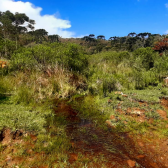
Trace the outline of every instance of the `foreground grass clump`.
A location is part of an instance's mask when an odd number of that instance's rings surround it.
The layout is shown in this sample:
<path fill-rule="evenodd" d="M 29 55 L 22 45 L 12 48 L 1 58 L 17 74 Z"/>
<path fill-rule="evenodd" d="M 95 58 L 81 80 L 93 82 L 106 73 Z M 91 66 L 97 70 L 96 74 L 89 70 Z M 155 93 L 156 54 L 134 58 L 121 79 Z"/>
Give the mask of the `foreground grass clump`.
<path fill-rule="evenodd" d="M 34 109 L 33 107 L 27 106 L 20 104 L 17 105 L 8 99 L 4 99 L 6 100 L 0 100 L 0 129 L 2 129 L 5 127 L 7 128 L 11 128 L 13 131 L 18 129 L 22 129 L 25 131 L 34 131 L 43 132 L 45 131 L 43 126 L 45 125 L 46 121 L 45 122 L 45 117 L 46 115 L 51 113 L 51 110 L 47 109 L 37 108 Z"/>
<path fill-rule="evenodd" d="M 150 103 L 159 103 L 160 99 L 159 99 L 162 95 L 162 90 L 160 90 L 157 88 L 151 87 L 153 88 L 142 90 L 133 90 L 125 91 L 124 93 L 128 95 L 129 97 L 138 101 L 142 101 Z"/>
<path fill-rule="evenodd" d="M 87 86 L 86 81 L 85 83 L 85 78 L 78 74 L 73 73 L 61 68 L 62 67 L 58 66 L 52 67 L 48 66 L 42 71 L 33 71 L 31 72 L 27 71 L 23 72 L 15 71 L 17 72 L 12 72 L 8 75 L 7 76 L 3 76 L 0 80 L 0 93 L 2 97 L 4 93 L 5 94 L 12 94 L 11 98 L 15 103 L 20 104 L 20 103 L 27 104 L 32 104 L 30 105 L 47 102 L 49 100 L 61 98 L 67 98 L 72 96 L 76 94 L 80 94 L 86 90 Z"/>

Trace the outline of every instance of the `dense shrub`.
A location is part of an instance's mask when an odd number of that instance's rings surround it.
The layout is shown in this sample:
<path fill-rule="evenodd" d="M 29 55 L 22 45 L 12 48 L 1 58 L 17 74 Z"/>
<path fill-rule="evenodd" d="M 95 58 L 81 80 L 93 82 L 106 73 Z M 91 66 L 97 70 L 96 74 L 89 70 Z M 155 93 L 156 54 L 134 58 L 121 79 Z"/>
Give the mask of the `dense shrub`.
<path fill-rule="evenodd" d="M 54 66 L 57 64 L 62 66 L 62 67 L 70 70 L 82 72 L 88 65 L 88 62 L 86 57 L 84 54 L 84 52 L 79 45 L 73 44 L 52 43 L 52 44 L 41 45 L 37 45 L 31 48 L 26 48 L 12 55 L 12 65 L 13 69 L 38 69 L 45 66 L 49 65 Z"/>
<path fill-rule="evenodd" d="M 148 70 L 154 67 L 154 63 L 157 56 L 157 52 L 156 54 L 152 49 L 153 48 L 148 47 L 146 48 L 140 48 L 134 51 L 133 54 L 134 60 L 138 60 L 137 59 L 140 61 L 136 62 L 141 65 L 142 65 L 142 67 L 146 69 L 147 70 Z"/>

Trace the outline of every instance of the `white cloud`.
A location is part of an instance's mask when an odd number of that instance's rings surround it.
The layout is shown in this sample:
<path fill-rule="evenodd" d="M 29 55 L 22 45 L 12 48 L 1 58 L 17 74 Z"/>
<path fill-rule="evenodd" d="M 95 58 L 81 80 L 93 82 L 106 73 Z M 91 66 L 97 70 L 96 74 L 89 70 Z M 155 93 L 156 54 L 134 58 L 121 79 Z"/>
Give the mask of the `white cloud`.
<path fill-rule="evenodd" d="M 41 28 L 44 29 L 50 34 L 57 34 L 63 37 L 69 38 L 67 37 L 72 37 L 76 34 L 73 32 L 65 30 L 71 27 L 70 21 L 61 19 L 56 17 L 56 15 L 42 15 L 39 13 L 43 10 L 42 9 L 41 7 L 35 7 L 32 3 L 28 2 L 17 1 L 13 0 L 0 0 L 0 11 L 4 12 L 7 10 L 9 10 L 13 13 L 17 12 L 21 13 L 25 13 L 29 18 L 35 20 L 36 24 L 34 25 L 36 30 Z"/>
<path fill-rule="evenodd" d="M 168 34 L 168 30 L 166 30 L 165 34 Z"/>
<path fill-rule="evenodd" d="M 166 2 L 165 7 L 168 8 L 168 3 L 167 4 Z"/>

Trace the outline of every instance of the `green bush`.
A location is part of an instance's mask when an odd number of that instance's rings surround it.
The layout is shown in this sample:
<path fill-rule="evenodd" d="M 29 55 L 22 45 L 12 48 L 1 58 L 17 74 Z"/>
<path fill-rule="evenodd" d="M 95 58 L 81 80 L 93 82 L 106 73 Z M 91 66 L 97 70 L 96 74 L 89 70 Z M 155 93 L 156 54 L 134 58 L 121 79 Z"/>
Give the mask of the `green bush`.
<path fill-rule="evenodd" d="M 154 63 L 157 56 L 157 55 L 152 48 L 148 47 L 146 48 L 139 48 L 133 52 L 133 54 L 134 60 L 139 59 L 139 61 L 137 63 L 141 65 L 141 66 L 147 70 L 148 70 L 154 67 Z"/>
<path fill-rule="evenodd" d="M 26 48 L 17 53 L 13 54 L 11 63 L 12 65 L 12 69 L 14 70 L 19 69 L 17 70 L 30 69 L 28 70 L 36 69 L 36 70 L 49 65 L 54 66 L 57 64 L 60 65 L 65 68 L 70 70 L 82 72 L 88 65 L 87 57 L 84 54 L 84 52 L 79 45 L 73 44 L 72 44 L 71 44 L 51 43 L 53 44 L 46 44 L 37 45 L 31 48 Z"/>

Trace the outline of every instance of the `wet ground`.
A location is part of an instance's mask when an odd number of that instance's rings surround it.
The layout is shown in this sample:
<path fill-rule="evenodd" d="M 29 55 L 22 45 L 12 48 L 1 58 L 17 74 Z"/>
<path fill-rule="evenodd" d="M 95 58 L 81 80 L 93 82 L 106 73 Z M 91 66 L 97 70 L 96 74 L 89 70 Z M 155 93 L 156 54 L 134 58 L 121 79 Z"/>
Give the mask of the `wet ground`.
<path fill-rule="evenodd" d="M 64 101 L 55 101 L 54 112 L 56 116 L 60 115 L 64 116 L 67 122 L 66 129 L 66 134 L 70 140 L 71 146 L 70 150 L 66 153 L 68 156 L 68 162 L 72 165 L 67 167 L 80 167 L 79 160 L 85 161 L 89 165 L 86 167 L 95 168 L 100 168 L 104 167 L 113 168 L 125 168 L 129 167 L 146 168 L 168 168 L 168 139 L 162 138 L 163 139 L 157 138 L 151 134 L 150 137 L 145 137 L 128 132 L 119 132 L 115 131 L 115 127 L 109 126 L 105 129 L 98 127 L 90 120 L 84 118 L 80 118 L 77 111 L 73 109 L 71 105 L 67 101 L 63 100 Z M 31 143 L 29 142 L 24 142 L 23 137 L 25 136 L 22 130 L 18 131 L 12 132 L 8 129 L 3 129 L 0 134 L 0 139 L 3 149 L 1 149 L 0 166 L 5 168 L 11 167 L 19 164 L 23 162 L 29 164 L 37 159 L 41 158 L 46 159 L 48 158 L 47 154 L 43 152 L 37 153 L 33 152 L 34 147 L 38 137 L 34 134 L 30 134 Z M 18 157 L 19 156 L 11 158 L 11 154 L 17 153 L 16 144 L 24 146 L 25 151 L 26 155 L 26 160 L 24 160 L 22 156 Z M 166 108 L 168 108 L 168 99 L 162 99 L 161 104 Z M 158 111 L 159 114 L 163 116 L 164 119 L 168 119 L 164 111 Z M 35 167 L 42 168 L 50 168 L 42 162 L 40 166 Z M 132 114 L 132 117 L 135 117 L 135 114 Z M 110 117 L 113 119 L 113 116 Z"/>
<path fill-rule="evenodd" d="M 88 120 L 79 118 L 78 116 L 78 112 L 73 110 L 71 106 L 66 103 L 66 101 L 58 103 L 57 108 L 55 111 L 56 114 L 60 114 L 64 113 L 64 114 L 69 122 L 67 126 L 67 135 L 71 138 L 71 142 L 73 149 L 73 153 L 70 153 L 70 162 L 72 163 L 76 161 L 78 157 L 79 152 L 83 153 L 88 158 L 99 156 L 103 156 L 105 160 L 105 165 L 108 167 L 118 167 L 116 168 L 130 167 L 157 168 L 161 168 L 168 167 L 167 157 L 168 153 L 163 157 L 158 157 L 158 153 L 159 151 L 154 144 L 149 143 L 142 140 L 141 137 L 135 136 L 128 133 L 119 133 L 115 132 L 113 127 L 109 127 L 107 130 L 103 130 L 94 126 L 92 122 Z M 167 145 L 168 141 L 165 139 L 165 144 Z M 94 165 L 97 167 L 101 167 L 101 165 Z M 102 160 L 102 164 L 104 163 Z"/>

